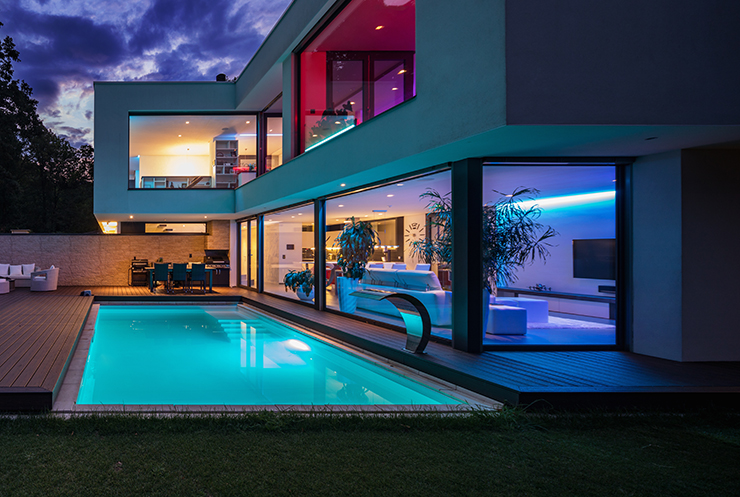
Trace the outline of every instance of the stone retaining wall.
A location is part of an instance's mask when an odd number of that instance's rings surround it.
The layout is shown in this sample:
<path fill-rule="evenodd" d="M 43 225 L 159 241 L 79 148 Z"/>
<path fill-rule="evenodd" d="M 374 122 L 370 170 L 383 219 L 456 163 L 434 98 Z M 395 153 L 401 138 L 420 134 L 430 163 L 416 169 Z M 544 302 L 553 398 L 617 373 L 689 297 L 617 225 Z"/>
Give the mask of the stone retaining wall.
<path fill-rule="evenodd" d="M 40 234 L 0 234 L 0 263 L 21 264 L 34 263 L 43 270 L 51 265 L 60 268 L 59 279 L 59 286 L 110 286 L 127 285 L 130 263 L 133 258 L 144 258 L 152 262 L 160 258 L 168 262 L 201 262 L 205 254 L 205 247 L 222 248 L 229 249 L 227 230 L 224 246 L 223 229 L 216 229 L 218 236 L 213 237 L 201 234 L 132 235 Z"/>

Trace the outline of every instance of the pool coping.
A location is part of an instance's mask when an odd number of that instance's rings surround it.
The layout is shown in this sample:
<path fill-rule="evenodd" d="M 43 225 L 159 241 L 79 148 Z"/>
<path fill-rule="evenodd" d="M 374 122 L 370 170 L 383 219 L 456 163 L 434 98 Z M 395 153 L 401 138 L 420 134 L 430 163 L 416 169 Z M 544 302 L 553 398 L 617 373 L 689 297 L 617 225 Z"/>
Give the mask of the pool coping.
<path fill-rule="evenodd" d="M 319 333 L 270 313 L 267 315 L 283 324 L 297 329 L 301 332 L 416 382 L 464 402 L 460 404 L 378 405 L 186 405 L 163 404 L 145 405 L 130 404 L 126 405 L 114 404 L 105 405 L 76 403 L 87 357 L 94 333 L 97 316 L 101 303 L 94 303 L 91 308 L 59 391 L 51 409 L 51 413 L 63 415 L 100 414 L 201 415 L 242 414 L 264 412 L 321 415 L 343 415 L 438 414 L 467 414 L 477 411 L 500 410 L 504 405 L 497 401 L 409 367 Z M 201 302 L 169 304 L 143 302 L 112 302 L 104 305 L 222 305 L 242 307 L 261 313 L 266 311 L 241 303 L 213 303 L 205 304 Z"/>

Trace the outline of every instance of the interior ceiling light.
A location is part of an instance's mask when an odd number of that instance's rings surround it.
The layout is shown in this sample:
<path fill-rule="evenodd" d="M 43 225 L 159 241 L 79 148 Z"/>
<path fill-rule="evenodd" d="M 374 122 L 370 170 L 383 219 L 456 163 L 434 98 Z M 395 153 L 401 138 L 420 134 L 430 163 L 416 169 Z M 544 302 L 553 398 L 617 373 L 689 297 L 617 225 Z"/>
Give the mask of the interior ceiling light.
<path fill-rule="evenodd" d="M 402 187 L 403 185 L 403 183 L 399 183 L 395 186 Z"/>
<path fill-rule="evenodd" d="M 190 121 L 186 121 L 185 124 L 190 124 Z"/>
<path fill-rule="evenodd" d="M 404 69 L 401 69 L 397 74 L 401 75 L 402 74 L 406 73 L 408 71 Z"/>
<path fill-rule="evenodd" d="M 343 206 L 344 208 L 344 204 L 339 204 L 338 207 L 342 208 Z"/>
<path fill-rule="evenodd" d="M 246 124 L 250 124 L 251 121 L 246 121 Z"/>
<path fill-rule="evenodd" d="M 393 91 L 395 91 L 399 89 L 397 87 L 393 87 L 392 90 Z"/>
<path fill-rule="evenodd" d="M 303 213 L 298 213 L 299 216 L 303 215 Z"/>
<path fill-rule="evenodd" d="M 132 218 L 135 216 L 131 215 L 129 217 L 130 219 L 134 219 Z"/>
<path fill-rule="evenodd" d="M 346 185 L 347 184 L 344 183 L 340 184 L 340 187 L 345 187 Z"/>
<path fill-rule="evenodd" d="M 375 30 L 380 30 L 384 28 L 384 26 L 382 25 L 378 25 L 380 26 L 376 26 Z"/>
<path fill-rule="evenodd" d="M 350 105 L 355 105 L 355 102 L 354 101 L 350 101 Z"/>
<path fill-rule="evenodd" d="M 387 197 L 392 197 L 395 195 L 393 194 L 388 194 Z"/>
<path fill-rule="evenodd" d="M 339 121 L 335 121 L 335 125 L 336 124 L 338 125 L 342 123 Z"/>
<path fill-rule="evenodd" d="M 178 137 L 182 137 L 181 133 L 179 136 L 178 134 Z"/>

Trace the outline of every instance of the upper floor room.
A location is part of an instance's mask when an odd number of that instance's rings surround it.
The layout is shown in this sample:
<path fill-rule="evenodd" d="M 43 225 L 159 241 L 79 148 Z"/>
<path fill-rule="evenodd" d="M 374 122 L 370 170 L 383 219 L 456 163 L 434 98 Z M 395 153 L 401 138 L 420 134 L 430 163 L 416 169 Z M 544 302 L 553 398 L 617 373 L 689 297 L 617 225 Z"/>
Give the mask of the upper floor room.
<path fill-rule="evenodd" d="M 740 15 L 740 6 L 721 1 L 658 0 L 605 3 L 585 1 L 503 0 L 418 3 L 414 0 L 296 0 L 291 4 L 236 81 L 200 83 L 96 83 L 96 184 L 95 213 L 101 215 L 219 215 L 234 218 L 249 207 L 245 199 L 264 205 L 275 194 L 300 201 L 304 191 L 320 194 L 322 186 L 343 177 L 371 178 L 405 173 L 417 168 L 473 156 L 621 155 L 635 156 L 734 140 L 740 113 L 740 71 L 731 61 L 740 48 L 740 35 L 731 21 Z M 286 164 L 292 165 L 258 187 L 246 185 Z M 162 202 L 146 194 L 151 190 L 167 190 L 176 200 Z M 300 186 L 286 186 L 300 167 Z M 243 194 L 232 192 L 244 185 Z"/>

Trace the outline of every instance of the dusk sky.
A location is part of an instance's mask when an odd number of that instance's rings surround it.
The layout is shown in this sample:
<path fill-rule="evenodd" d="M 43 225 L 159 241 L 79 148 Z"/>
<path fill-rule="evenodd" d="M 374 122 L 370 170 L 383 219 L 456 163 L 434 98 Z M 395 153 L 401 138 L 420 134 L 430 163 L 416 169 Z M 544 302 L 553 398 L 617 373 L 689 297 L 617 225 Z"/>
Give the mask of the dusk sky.
<path fill-rule="evenodd" d="M 21 62 L 15 64 L 15 77 L 30 83 L 42 119 L 47 126 L 76 146 L 86 143 L 93 144 L 93 81 L 193 81 L 214 80 L 217 74 L 224 73 L 230 78 L 238 76 L 289 4 L 288 0 L 0 0 L 0 38 L 12 37 L 20 54 Z"/>

